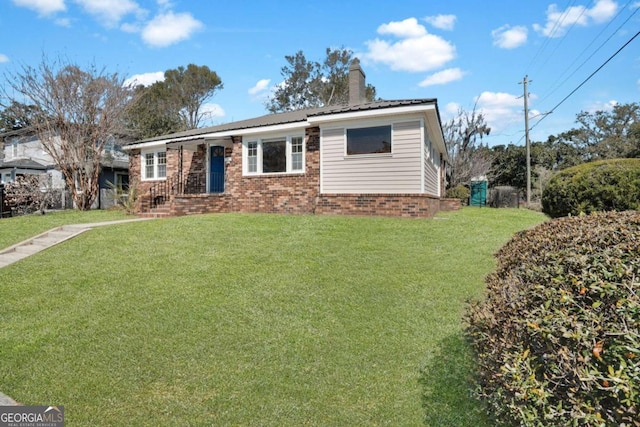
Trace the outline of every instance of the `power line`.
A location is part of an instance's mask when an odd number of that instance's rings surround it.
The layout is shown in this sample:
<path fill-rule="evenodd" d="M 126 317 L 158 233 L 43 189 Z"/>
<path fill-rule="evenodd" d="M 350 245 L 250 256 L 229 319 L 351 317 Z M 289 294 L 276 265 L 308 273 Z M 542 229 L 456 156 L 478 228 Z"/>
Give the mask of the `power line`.
<path fill-rule="evenodd" d="M 546 48 L 550 41 L 558 30 L 559 26 L 563 23 L 567 16 L 570 8 L 572 7 L 576 0 L 571 0 L 566 6 L 563 13 L 560 17 L 555 23 L 551 31 L 541 46 L 533 57 L 528 65 L 527 64 L 526 70 L 528 70 L 532 65 L 538 57 Z"/>
<path fill-rule="evenodd" d="M 538 68 L 544 67 L 552 57 L 565 40 L 571 31 L 574 27 L 587 10 L 587 8 L 583 7 L 581 12 L 579 16 L 575 19 L 569 28 L 564 34 L 561 40 L 557 43 L 552 51 L 543 62 L 539 64 Z M 568 14 L 568 8 L 565 17 L 565 19 Z M 564 23 L 564 17 L 563 19 L 561 23 Z"/>
<path fill-rule="evenodd" d="M 571 68 L 577 61 L 591 46 L 602 34 L 609 27 L 611 23 L 617 19 L 620 14 L 624 11 L 633 0 L 630 0 L 606 26 L 600 32 L 583 50 L 569 66 L 565 70 L 551 87 L 552 87 L 551 91 L 538 102 L 542 103 L 552 95 L 591 59 L 596 53 L 600 51 L 605 44 L 616 34 L 617 34 L 624 25 L 638 12 L 639 8 L 636 8 L 622 24 L 603 42 L 597 47 L 591 55 L 587 58 L 560 83 L 558 82 Z"/>
<path fill-rule="evenodd" d="M 601 65 L 584 80 L 564 98 L 557 104 L 537 122 L 530 128 L 532 129 L 536 127 L 545 118 L 552 113 L 562 104 L 592 78 L 596 74 L 609 62 L 616 56 L 625 48 L 639 35 L 640 35 L 640 31 L 639 31 L 632 37 L 612 55 Z"/>

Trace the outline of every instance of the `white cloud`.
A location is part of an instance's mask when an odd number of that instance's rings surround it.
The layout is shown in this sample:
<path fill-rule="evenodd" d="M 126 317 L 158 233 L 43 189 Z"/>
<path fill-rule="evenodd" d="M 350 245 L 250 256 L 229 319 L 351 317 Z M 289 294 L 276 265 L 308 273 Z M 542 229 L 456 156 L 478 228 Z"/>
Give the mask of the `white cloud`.
<path fill-rule="evenodd" d="M 201 106 L 200 111 L 202 115 L 202 121 L 201 125 L 206 126 L 211 126 L 216 124 L 220 122 L 219 118 L 220 119 L 226 116 L 226 112 L 224 110 L 219 104 L 211 103 L 206 103 Z"/>
<path fill-rule="evenodd" d="M 455 15 L 445 15 L 442 14 L 434 16 L 428 16 L 423 19 L 436 28 L 444 30 L 453 30 L 455 23 L 456 19 L 457 19 Z"/>
<path fill-rule="evenodd" d="M 131 0 L 73 0 L 77 3 L 88 13 L 94 16 L 99 22 L 108 27 L 113 27 L 117 25 L 123 17 L 132 13 L 141 14 L 144 12 L 137 3 Z"/>
<path fill-rule="evenodd" d="M 534 30 L 548 37 L 560 37 L 564 35 L 568 29 L 574 25 L 585 26 L 602 23 L 611 19 L 617 11 L 618 7 L 617 3 L 611 0 L 597 0 L 591 9 L 581 6 L 573 6 L 568 8 L 563 11 L 559 10 L 556 4 L 550 4 L 546 11 L 547 21 L 544 26 L 537 24 L 533 25 Z"/>
<path fill-rule="evenodd" d="M 165 77 L 164 76 L 164 72 L 160 71 L 155 72 L 151 72 L 139 74 L 136 74 L 126 79 L 124 83 L 127 85 L 132 84 L 137 86 L 138 85 L 149 86 L 158 81 L 163 81 Z"/>
<path fill-rule="evenodd" d="M 248 92 L 251 95 L 255 95 L 263 91 L 268 89 L 268 86 L 270 82 L 270 79 L 262 79 L 257 82 L 255 86 L 249 89 Z"/>
<path fill-rule="evenodd" d="M 48 15 L 66 10 L 64 0 L 13 0 L 14 4 L 20 7 L 25 7 L 32 10 L 36 11 L 40 15 L 44 16 Z"/>
<path fill-rule="evenodd" d="M 492 132 L 503 130 L 512 125 L 519 123 L 524 123 L 523 108 L 523 100 L 516 95 L 502 92 L 492 92 L 486 91 L 474 99 L 478 109 L 484 114 L 487 124 L 492 128 Z"/>
<path fill-rule="evenodd" d="M 425 79 L 419 83 L 419 86 L 424 87 L 435 85 L 440 85 L 448 83 L 462 79 L 465 73 L 458 68 L 451 68 L 449 69 L 443 70 L 435 73 Z"/>
<path fill-rule="evenodd" d="M 137 24 L 129 23 L 124 23 L 120 26 L 120 30 L 124 32 L 131 33 L 137 33 L 141 31 L 141 27 Z"/>
<path fill-rule="evenodd" d="M 592 8 L 587 10 L 586 14 L 597 24 L 606 22 L 610 20 L 618 11 L 618 7 L 617 3 L 611 0 L 599 0 Z"/>
<path fill-rule="evenodd" d="M 1 54 L 0 55 L 0 63 L 4 63 L 9 62 L 9 57 L 7 55 Z"/>
<path fill-rule="evenodd" d="M 148 45 L 156 47 L 165 47 L 190 38 L 194 32 L 203 28 L 203 24 L 188 13 L 180 13 L 167 12 L 167 13 L 158 15 L 146 25 L 142 31 L 142 38 Z"/>
<path fill-rule="evenodd" d="M 617 100 L 611 100 L 607 101 L 599 101 L 593 102 L 586 106 L 584 110 L 590 113 L 594 113 L 600 111 L 612 111 L 614 107 L 619 104 Z"/>
<path fill-rule="evenodd" d="M 518 26 L 512 27 L 507 24 L 492 31 L 491 34 L 493 38 L 493 45 L 505 49 L 511 49 L 516 48 L 527 42 L 528 30 L 525 26 Z"/>
<path fill-rule="evenodd" d="M 393 21 L 387 24 L 383 24 L 378 27 L 377 32 L 383 35 L 388 34 L 403 38 L 409 38 L 420 37 L 428 33 L 425 28 L 417 22 L 416 18 L 409 18 L 402 21 Z"/>
<path fill-rule="evenodd" d="M 62 27 L 67 27 L 67 28 L 71 27 L 71 19 L 69 18 L 59 18 L 54 20 L 55 24 Z"/>
<path fill-rule="evenodd" d="M 450 102 L 445 105 L 444 110 L 447 116 L 453 117 L 453 116 L 457 115 L 460 110 L 461 107 L 459 103 L 454 102 Z"/>
<path fill-rule="evenodd" d="M 455 47 L 450 43 L 441 37 L 427 33 L 425 27 L 417 23 L 416 18 L 409 18 L 405 20 L 381 25 L 378 29 L 378 33 L 384 35 L 389 34 L 402 39 L 397 41 L 386 41 L 378 38 L 364 42 L 368 47 L 368 52 L 363 54 L 363 59 L 386 64 L 393 70 L 417 72 L 433 70 L 444 65 L 455 57 Z"/>

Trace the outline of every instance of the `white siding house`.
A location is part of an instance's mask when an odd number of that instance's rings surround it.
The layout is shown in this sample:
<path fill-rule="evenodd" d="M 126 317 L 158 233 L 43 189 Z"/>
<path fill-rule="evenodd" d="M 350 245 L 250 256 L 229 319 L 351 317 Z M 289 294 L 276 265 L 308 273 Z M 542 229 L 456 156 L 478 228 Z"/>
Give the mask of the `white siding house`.
<path fill-rule="evenodd" d="M 436 108 L 432 103 L 405 107 L 406 114 L 398 114 L 397 109 L 379 109 L 358 120 L 351 117 L 341 119 L 340 114 L 309 119 L 320 126 L 320 194 L 424 194 L 441 197 L 441 153 L 445 151 Z M 352 131 L 368 132 L 367 138 L 372 139 L 369 130 L 382 132 L 386 129 L 390 130 L 390 143 L 371 147 L 369 152 L 349 152 L 350 136 Z M 438 146 L 432 141 L 441 141 Z"/>
<path fill-rule="evenodd" d="M 321 129 L 321 192 L 326 193 L 422 193 L 421 170 L 422 120 L 413 120 L 400 122 L 380 121 L 354 122 L 344 127 Z M 375 127 L 389 126 L 391 130 L 391 153 L 356 154 L 347 154 L 347 130 Z"/>

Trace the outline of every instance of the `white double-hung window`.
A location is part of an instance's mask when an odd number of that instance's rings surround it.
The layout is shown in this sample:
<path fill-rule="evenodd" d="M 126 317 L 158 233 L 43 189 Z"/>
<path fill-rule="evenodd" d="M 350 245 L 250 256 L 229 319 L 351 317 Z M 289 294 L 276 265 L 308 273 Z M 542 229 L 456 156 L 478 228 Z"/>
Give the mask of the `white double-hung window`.
<path fill-rule="evenodd" d="M 285 135 L 287 136 L 267 137 L 263 138 L 253 137 L 245 137 L 243 141 L 243 174 L 248 175 L 290 173 L 300 173 L 304 171 L 304 156 L 305 148 L 303 135 Z"/>
<path fill-rule="evenodd" d="M 158 180 L 166 178 L 167 170 L 167 163 L 166 152 L 163 148 L 162 150 L 152 151 L 146 151 L 142 152 L 142 163 L 141 168 L 143 180 Z"/>

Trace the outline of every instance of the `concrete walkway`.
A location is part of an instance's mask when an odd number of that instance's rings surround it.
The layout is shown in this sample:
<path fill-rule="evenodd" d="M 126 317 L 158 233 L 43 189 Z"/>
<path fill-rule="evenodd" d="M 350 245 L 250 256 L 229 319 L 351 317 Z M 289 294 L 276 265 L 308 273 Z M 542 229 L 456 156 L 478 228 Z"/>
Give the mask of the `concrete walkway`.
<path fill-rule="evenodd" d="M 15 406 L 19 405 L 19 404 L 9 397 L 5 395 L 0 392 L 0 406 Z"/>
<path fill-rule="evenodd" d="M 55 228 L 16 244 L 5 249 L 0 250 L 0 269 L 22 259 L 44 250 L 50 247 L 70 239 L 93 228 L 108 225 L 149 220 L 153 218 L 136 218 L 131 219 L 82 224 L 67 225 Z"/>

